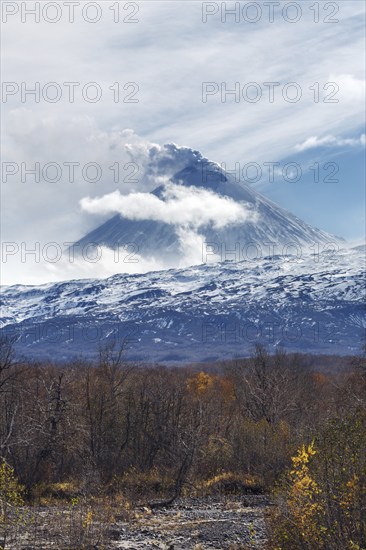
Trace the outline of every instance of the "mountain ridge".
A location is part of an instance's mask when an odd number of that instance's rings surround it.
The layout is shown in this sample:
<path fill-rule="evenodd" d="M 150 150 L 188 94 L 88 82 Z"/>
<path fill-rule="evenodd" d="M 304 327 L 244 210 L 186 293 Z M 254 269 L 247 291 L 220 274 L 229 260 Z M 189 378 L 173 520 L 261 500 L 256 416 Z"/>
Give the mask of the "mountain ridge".
<path fill-rule="evenodd" d="M 358 251 L 344 250 L 331 255 L 305 257 L 300 261 L 293 257 L 274 257 L 265 259 L 217 263 L 139 274 L 118 274 L 105 279 L 85 279 L 35 286 L 16 285 L 4 288 L 2 294 L 2 333 L 18 335 L 18 351 L 34 357 L 53 358 L 56 351 L 60 361 L 81 355 L 91 358 L 96 357 L 98 345 L 114 339 L 130 341 L 127 357 L 134 360 L 165 363 L 174 362 L 181 363 L 197 360 L 224 359 L 248 355 L 256 341 L 261 341 L 273 349 L 277 346 L 300 352 L 350 354 L 359 352 L 366 325 L 364 302 L 364 263 Z"/>

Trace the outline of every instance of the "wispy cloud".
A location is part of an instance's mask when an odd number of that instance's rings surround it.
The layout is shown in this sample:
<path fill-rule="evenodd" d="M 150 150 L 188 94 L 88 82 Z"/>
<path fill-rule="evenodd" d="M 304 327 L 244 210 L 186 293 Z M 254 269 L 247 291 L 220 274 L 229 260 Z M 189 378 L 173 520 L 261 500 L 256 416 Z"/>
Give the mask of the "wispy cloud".
<path fill-rule="evenodd" d="M 351 147 L 364 146 L 366 143 L 366 138 L 365 134 L 361 134 L 360 138 L 338 138 L 332 135 L 327 135 L 321 138 L 317 136 L 312 136 L 302 143 L 295 146 L 295 151 L 302 152 L 306 150 L 321 147 Z"/>
<path fill-rule="evenodd" d="M 81 100 L 78 93 L 74 104 L 41 102 L 33 107 L 38 116 L 58 117 L 59 125 L 69 113 L 93 116 L 103 130 L 118 125 L 130 127 L 151 141 L 160 143 L 173 142 L 193 146 L 218 161 L 234 162 L 245 158 L 257 162 L 284 158 L 292 147 L 309 135 L 321 135 L 325 128 L 334 135 L 346 135 L 354 132 L 360 123 L 364 106 L 364 33 L 362 25 L 365 7 L 363 2 L 350 0 L 341 4 L 338 24 L 314 23 L 313 11 L 303 8 L 304 16 L 295 24 L 286 23 L 280 15 L 285 2 L 277 7 L 275 23 L 269 24 L 264 15 L 258 24 L 238 23 L 230 16 L 224 25 L 219 15 L 202 24 L 202 6 L 200 2 L 144 2 L 140 4 L 139 23 L 132 25 L 111 25 L 107 19 L 100 22 L 97 29 L 86 22 L 24 25 L 14 18 L 3 29 L 7 44 L 4 56 L 5 80 L 36 82 L 60 81 L 99 82 L 104 90 L 103 99 L 94 105 Z M 220 95 L 203 105 L 201 93 L 203 81 L 225 83 L 230 90 L 236 83 L 258 82 L 264 95 L 258 103 L 236 102 L 231 99 L 222 104 Z M 140 89 L 137 104 L 114 103 L 108 87 L 116 81 L 137 83 Z M 320 88 L 332 81 L 339 84 L 339 104 L 330 105 L 323 102 L 315 103 L 311 86 L 318 81 Z M 302 88 L 302 99 L 297 103 L 287 103 L 282 96 L 282 88 L 289 82 L 297 82 Z M 275 101 L 270 103 L 264 82 L 279 82 Z M 8 109 L 16 107 L 17 97 L 3 106 L 5 121 Z M 267 159 L 269 146 L 272 158 Z"/>

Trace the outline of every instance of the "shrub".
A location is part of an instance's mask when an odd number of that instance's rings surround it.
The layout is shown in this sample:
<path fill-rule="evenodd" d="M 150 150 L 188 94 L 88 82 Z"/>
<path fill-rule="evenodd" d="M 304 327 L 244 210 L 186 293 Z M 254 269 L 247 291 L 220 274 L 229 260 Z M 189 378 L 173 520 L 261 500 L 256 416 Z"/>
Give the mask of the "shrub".
<path fill-rule="evenodd" d="M 366 545 L 366 415 L 364 411 L 349 418 L 330 421 L 315 442 L 307 446 L 303 445 L 292 459 L 292 468 L 279 484 L 275 492 L 276 507 L 270 518 L 270 525 L 272 529 L 272 548 L 279 550 L 313 549 L 322 550 L 364 550 Z"/>
<path fill-rule="evenodd" d="M 24 519 L 22 512 L 22 507 L 24 503 L 23 498 L 24 489 L 19 483 L 13 469 L 4 460 L 0 465 L 0 548 L 5 548 L 8 539 L 16 538 L 16 532 L 19 526 L 23 523 Z"/>

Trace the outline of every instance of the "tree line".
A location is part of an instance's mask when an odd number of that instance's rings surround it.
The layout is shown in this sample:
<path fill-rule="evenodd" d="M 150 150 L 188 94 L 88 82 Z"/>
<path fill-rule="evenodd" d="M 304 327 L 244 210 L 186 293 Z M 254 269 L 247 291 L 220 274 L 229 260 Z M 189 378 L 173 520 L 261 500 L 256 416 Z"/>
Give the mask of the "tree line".
<path fill-rule="evenodd" d="M 15 356 L 13 340 L 2 338 L 0 357 L 0 458 L 22 488 L 24 501 L 30 503 L 43 495 L 59 498 L 80 494 L 124 495 L 132 502 L 144 502 L 152 508 L 169 504 L 182 495 L 209 492 L 271 492 L 275 505 L 268 521 L 269 547 L 293 550 L 299 548 L 339 550 L 365 548 L 366 486 L 366 368 L 363 355 L 345 363 L 344 368 L 332 373 L 313 368 L 307 356 L 286 353 L 282 348 L 271 355 L 259 343 L 253 351 L 252 357 L 219 363 L 212 368 L 135 365 L 125 361 L 123 346 L 114 342 L 100 349 L 98 360 L 93 363 L 80 359 L 62 365 L 22 361 Z M 4 501 L 4 481 L 2 493 L 0 475 L 0 500 Z"/>

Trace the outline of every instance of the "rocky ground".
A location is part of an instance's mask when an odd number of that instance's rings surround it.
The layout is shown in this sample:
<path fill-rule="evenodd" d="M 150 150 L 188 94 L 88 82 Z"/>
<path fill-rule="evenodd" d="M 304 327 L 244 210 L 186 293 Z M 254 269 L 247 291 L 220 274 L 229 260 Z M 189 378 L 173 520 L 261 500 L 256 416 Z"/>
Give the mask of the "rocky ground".
<path fill-rule="evenodd" d="M 31 514 L 24 512 L 16 530 L 6 534 L 6 542 L 0 532 L 0 548 L 7 550 L 116 550 L 120 549 L 137 550 L 143 549 L 178 550 L 194 550 L 215 549 L 248 550 L 263 549 L 266 541 L 265 518 L 269 505 L 267 498 L 261 495 L 236 496 L 191 498 L 186 497 L 176 501 L 172 506 L 153 509 L 142 507 L 121 515 L 112 508 L 112 520 L 101 520 L 85 513 L 80 517 L 74 508 L 50 507 L 41 507 L 33 508 Z"/>
<path fill-rule="evenodd" d="M 264 496 L 254 496 L 217 498 L 193 499 L 186 499 L 179 501 L 172 507 L 152 512 L 133 522 L 119 527 L 118 537 L 114 544 L 114 548 L 135 550 L 142 549 L 180 550 L 227 549 L 251 548 L 256 549 L 262 549 L 266 539 L 265 530 L 264 515 L 269 503 Z"/>

